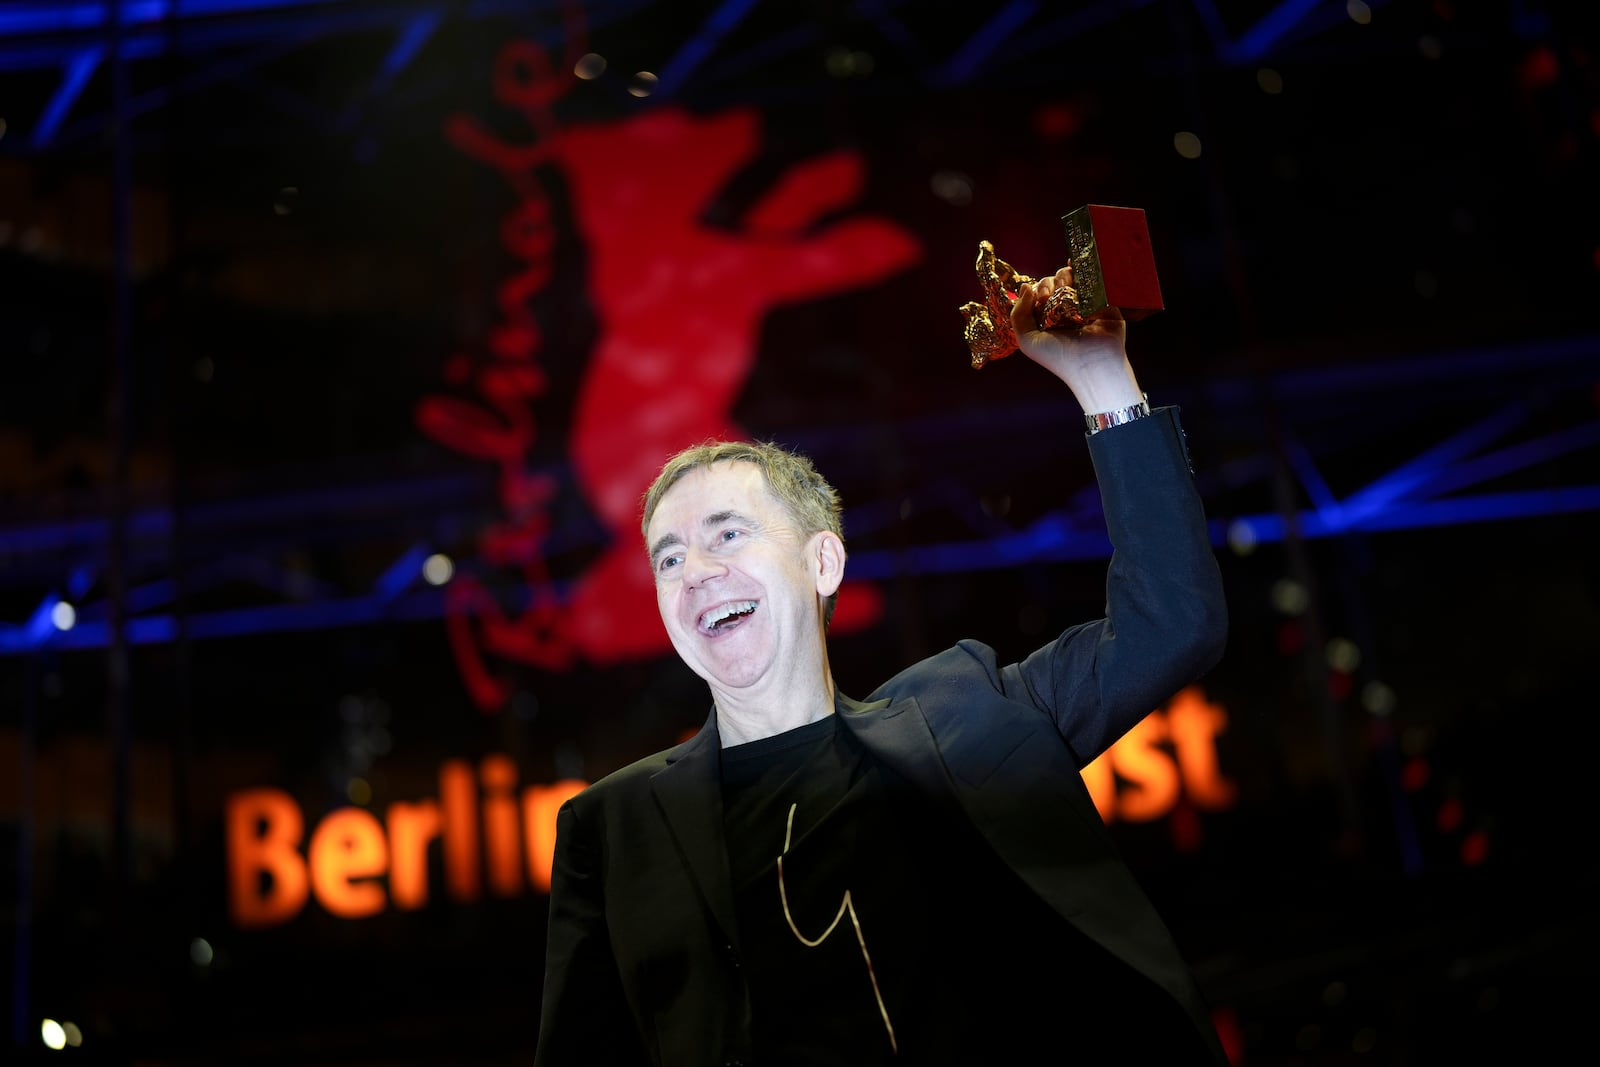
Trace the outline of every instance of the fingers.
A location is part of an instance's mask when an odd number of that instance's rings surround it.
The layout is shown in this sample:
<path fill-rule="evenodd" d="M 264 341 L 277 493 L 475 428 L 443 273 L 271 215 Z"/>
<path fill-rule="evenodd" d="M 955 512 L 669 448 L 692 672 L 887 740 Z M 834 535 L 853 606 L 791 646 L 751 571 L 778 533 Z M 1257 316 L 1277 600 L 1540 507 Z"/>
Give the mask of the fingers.
<path fill-rule="evenodd" d="M 1019 334 L 1037 328 L 1034 312 L 1036 304 L 1036 285 L 1024 285 L 1018 288 L 1016 298 L 1012 305 L 1010 314 L 1013 330 Z"/>
<path fill-rule="evenodd" d="M 1034 284 L 1034 294 L 1038 302 L 1046 301 L 1058 288 L 1072 287 L 1074 283 L 1073 271 L 1070 264 L 1061 268 L 1052 275 L 1037 280 Z"/>

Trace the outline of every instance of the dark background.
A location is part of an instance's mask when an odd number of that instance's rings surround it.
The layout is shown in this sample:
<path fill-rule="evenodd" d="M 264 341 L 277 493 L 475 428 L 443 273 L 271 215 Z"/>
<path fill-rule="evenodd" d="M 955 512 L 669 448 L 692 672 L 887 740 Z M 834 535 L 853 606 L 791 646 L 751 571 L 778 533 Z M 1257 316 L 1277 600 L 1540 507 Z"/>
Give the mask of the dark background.
<path fill-rule="evenodd" d="M 506 751 L 529 783 L 598 776 L 703 721 L 705 690 L 669 654 L 553 667 L 500 661 L 512 695 L 492 708 L 474 702 L 450 653 L 441 592 L 414 578 L 416 546 L 447 553 L 511 609 L 528 595 L 520 575 L 480 560 L 481 535 L 505 516 L 491 465 L 440 445 L 414 419 L 420 399 L 448 391 L 447 361 L 484 343 L 510 263 L 498 235 L 515 196 L 501 177 L 448 142 L 446 124 L 465 114 L 516 143 L 535 139 L 492 92 L 495 59 L 511 41 L 538 41 L 554 59 L 562 126 L 609 125 L 661 108 L 758 111 L 763 150 L 706 208 L 707 226 L 727 225 L 794 163 L 840 149 L 864 159 L 867 183 L 848 210 L 894 221 L 922 244 L 916 264 L 875 285 L 770 311 L 733 415 L 748 432 L 805 447 L 845 496 L 853 569 L 882 599 L 881 617 L 834 639 L 834 668 L 845 691 L 863 694 L 894 667 L 973 635 L 1012 658 L 1101 607 L 1105 559 L 1088 540 L 1007 555 L 1007 535 L 1059 520 L 1094 530 L 1092 478 L 1071 403 L 1021 360 L 970 370 L 955 307 L 977 296 L 971 265 L 980 238 L 1031 274 L 1063 258 L 1056 217 L 1088 201 L 1146 209 L 1166 307 L 1130 328 L 1130 351 L 1153 403 L 1180 403 L 1233 612 L 1228 654 L 1201 687 L 1230 717 L 1217 751 L 1237 804 L 1113 827 L 1212 996 L 1238 1065 L 1530 1060 L 1582 1041 L 1596 934 L 1590 741 L 1600 632 L 1597 277 L 1600 44 L 1579 4 L 1102 2 L 1075 5 L 249 2 L 131 14 L 119 33 L 100 4 L 0 4 L 0 862 L 10 1063 L 58 1056 L 112 1063 L 504 1063 L 528 1055 L 537 1026 L 545 899 L 537 894 L 341 921 L 316 908 L 266 931 L 235 928 L 225 911 L 221 806 L 232 791 L 268 784 L 292 792 L 312 822 L 368 780 L 374 806 L 435 794 L 440 762 Z M 567 468 L 566 429 L 598 327 L 561 173 L 537 176 L 556 207 L 555 275 L 535 303 L 549 381 L 528 463 L 557 483 L 547 555 L 558 594 L 604 550 L 604 531 Z M 40 1019 L 73 1020 L 83 1044 L 48 1054 Z M 564 74 L 585 51 L 606 57 L 605 73 L 582 83 Z M 78 609 L 73 630 L 34 625 L 58 598 Z M 1361 491 L 1398 472 L 1394 495 L 1357 511 Z M 670 180 L 671 147 L 639 166 Z M 639 70 L 661 75 L 653 93 L 629 95 Z"/>

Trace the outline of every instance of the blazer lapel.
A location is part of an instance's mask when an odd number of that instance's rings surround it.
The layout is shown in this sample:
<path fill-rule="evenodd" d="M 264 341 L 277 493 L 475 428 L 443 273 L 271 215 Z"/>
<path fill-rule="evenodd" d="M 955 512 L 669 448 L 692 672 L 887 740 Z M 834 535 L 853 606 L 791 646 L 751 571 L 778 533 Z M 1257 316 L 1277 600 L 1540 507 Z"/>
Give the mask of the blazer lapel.
<path fill-rule="evenodd" d="M 896 772 L 911 781 L 930 796 L 945 796 L 951 794 L 952 787 L 931 732 L 916 699 L 908 696 L 864 703 L 836 693 L 836 712 L 861 743 Z"/>
<path fill-rule="evenodd" d="M 1169 932 L 1150 907 L 1143 889 L 1105 844 L 1105 829 L 1085 791 L 1081 803 L 1069 803 L 1058 783 L 1079 774 L 1063 745 L 1038 733 L 1051 728 L 1028 716 L 998 712 L 983 716 L 964 716 L 949 708 L 926 709 L 916 698 L 906 696 L 864 704 L 840 697 L 839 711 L 864 745 L 934 798 L 951 797 L 1003 860 L 1046 901 L 1083 932 L 1182 997 L 1186 979 L 1174 966 Z M 938 724 L 943 745 L 935 741 L 928 715 L 943 715 Z M 1030 812 L 1026 820 L 1015 817 L 1018 810 Z"/>
<path fill-rule="evenodd" d="M 685 863 L 699 889 L 706 906 L 729 943 L 737 944 L 737 927 L 723 827 L 720 775 L 720 741 L 713 710 L 709 722 L 651 779 L 654 793 Z"/>

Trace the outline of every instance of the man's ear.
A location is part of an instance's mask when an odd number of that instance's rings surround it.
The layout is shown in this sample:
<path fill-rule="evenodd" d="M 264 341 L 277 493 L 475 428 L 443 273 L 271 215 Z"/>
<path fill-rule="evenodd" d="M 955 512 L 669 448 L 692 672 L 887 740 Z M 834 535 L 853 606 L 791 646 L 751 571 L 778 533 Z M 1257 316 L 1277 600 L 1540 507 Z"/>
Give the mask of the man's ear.
<path fill-rule="evenodd" d="M 835 594 L 842 583 L 846 560 L 845 546 L 839 536 L 829 531 L 821 531 L 813 535 L 812 557 L 814 561 L 818 596 L 825 598 Z"/>

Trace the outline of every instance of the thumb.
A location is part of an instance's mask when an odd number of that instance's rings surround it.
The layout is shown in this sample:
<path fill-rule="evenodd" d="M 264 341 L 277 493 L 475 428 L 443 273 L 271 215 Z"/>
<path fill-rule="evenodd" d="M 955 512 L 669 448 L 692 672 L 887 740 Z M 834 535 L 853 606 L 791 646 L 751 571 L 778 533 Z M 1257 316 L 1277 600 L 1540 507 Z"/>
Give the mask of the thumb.
<path fill-rule="evenodd" d="M 1011 308 L 1010 315 L 1013 331 L 1019 334 L 1036 330 L 1038 326 L 1035 316 L 1036 297 L 1033 284 L 1025 284 L 1019 287 L 1016 299 Z"/>

